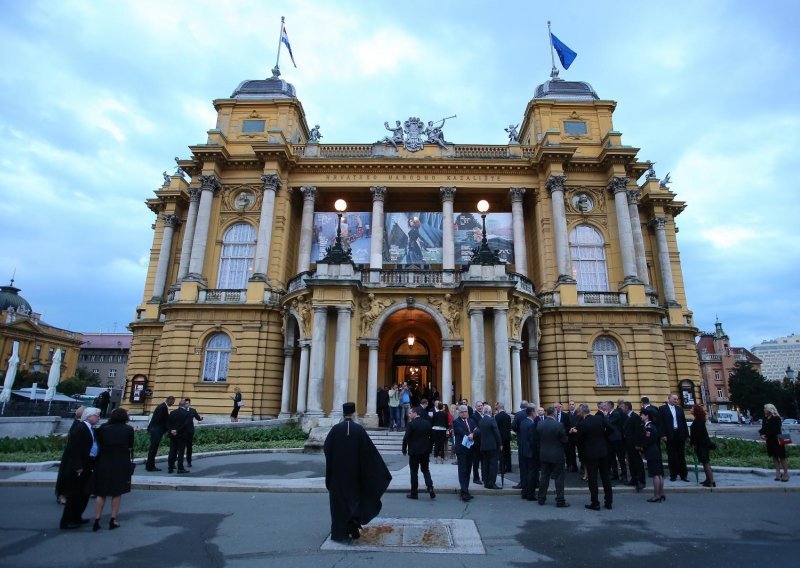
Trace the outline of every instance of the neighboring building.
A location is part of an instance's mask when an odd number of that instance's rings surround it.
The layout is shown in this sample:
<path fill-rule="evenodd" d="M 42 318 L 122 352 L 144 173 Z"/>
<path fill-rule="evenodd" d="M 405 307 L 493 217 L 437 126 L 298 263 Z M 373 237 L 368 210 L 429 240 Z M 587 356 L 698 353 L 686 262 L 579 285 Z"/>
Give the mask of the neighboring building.
<path fill-rule="evenodd" d="M 132 334 L 102 333 L 97 334 L 83 333 L 84 342 L 80 350 L 78 366 L 85 368 L 98 378 L 99 384 L 104 387 L 111 387 L 116 390 L 124 390 L 126 379 L 126 372 Z"/>
<path fill-rule="evenodd" d="M 800 368 L 800 335 L 792 334 L 791 335 L 771 340 L 765 340 L 762 343 L 751 348 L 752 352 L 762 360 L 762 374 L 767 378 L 771 380 L 783 380 L 788 366 L 794 369 Z"/>
<path fill-rule="evenodd" d="M 157 216 L 143 300 L 136 311 L 128 373 L 140 398 L 146 413 L 167 395 L 189 396 L 203 414 L 228 414 L 234 387 L 243 390 L 243 418 L 303 414 L 306 425 L 336 421 L 343 402 L 354 399 L 367 424 L 374 420 L 377 386 L 403 380 L 437 387 L 446 402 L 458 397 L 505 402 L 506 408 L 516 408 L 522 399 L 545 403 L 572 398 L 589 402 L 618 398 L 663 400 L 671 390 L 685 389 L 689 401 L 699 397 L 695 332 L 683 285 L 675 219 L 686 207 L 613 127 L 614 101 L 600 99 L 588 83 L 552 78 L 537 87 L 507 145 L 463 145 L 446 142 L 441 126 L 415 118 L 375 127 L 377 142 L 321 145 L 316 127 L 310 131 L 301 101 L 277 72 L 271 79 L 241 82 L 229 98 L 214 100 L 218 122 L 178 165 L 187 176 L 170 175 L 146 204 Z M 355 262 L 343 261 L 337 247 L 325 259 L 325 248 L 335 243 L 338 199 L 346 201 L 340 237 Z M 488 201 L 488 241 L 484 239 L 479 200 Z M 482 252 L 470 265 L 471 250 L 480 245 Z"/>
<path fill-rule="evenodd" d="M 34 312 L 26 299 L 19 295 L 20 289 L 13 286 L 13 279 L 9 286 L 0 286 L 0 352 L 2 358 L 0 362 L 2 376 L 4 377 L 14 341 L 19 342 L 19 358 L 18 371 L 37 372 L 48 374 L 56 350 L 60 348 L 62 352 L 61 373 L 62 378 L 72 377 L 77 367 L 78 353 L 82 340 L 81 334 L 52 326 L 42 321 L 40 314 Z"/>
<path fill-rule="evenodd" d="M 737 347 L 731 347 L 728 335 L 724 332 L 721 322 L 717 319 L 715 326 L 715 332 L 711 333 L 706 332 L 701 334 L 697 344 L 697 352 L 699 357 L 702 379 L 703 401 L 713 418 L 719 410 L 731 410 L 735 408 L 730 404 L 729 394 L 729 378 L 734 373 L 736 364 L 742 362 L 748 362 L 760 373 L 762 361 L 752 353 L 745 348 Z"/>

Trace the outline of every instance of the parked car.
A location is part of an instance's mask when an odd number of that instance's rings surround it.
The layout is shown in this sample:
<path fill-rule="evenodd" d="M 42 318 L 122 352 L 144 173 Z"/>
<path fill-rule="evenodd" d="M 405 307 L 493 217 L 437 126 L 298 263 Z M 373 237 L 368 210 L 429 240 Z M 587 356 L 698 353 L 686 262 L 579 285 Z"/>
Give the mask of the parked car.
<path fill-rule="evenodd" d="M 782 421 L 782 426 L 797 425 L 799 420 L 791 418 L 787 418 Z"/>

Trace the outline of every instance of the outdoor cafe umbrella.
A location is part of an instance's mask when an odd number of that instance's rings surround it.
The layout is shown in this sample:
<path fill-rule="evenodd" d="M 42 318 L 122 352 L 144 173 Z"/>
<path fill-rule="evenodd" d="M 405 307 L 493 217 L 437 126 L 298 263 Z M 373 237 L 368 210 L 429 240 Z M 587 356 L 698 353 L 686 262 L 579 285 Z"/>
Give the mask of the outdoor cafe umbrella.
<path fill-rule="evenodd" d="M 45 395 L 44 400 L 51 402 L 56 393 L 56 388 L 60 380 L 61 368 L 62 352 L 60 348 L 55 351 L 49 372 L 48 379 L 48 388 Z"/>
<path fill-rule="evenodd" d="M 11 397 L 11 393 L 16 374 L 19 361 L 18 351 L 20 342 L 14 341 L 12 345 L 12 354 L 8 361 L 8 366 L 2 392 L 0 392 L 0 402 L 2 402 L 4 411 L 6 403 L 10 401 Z"/>

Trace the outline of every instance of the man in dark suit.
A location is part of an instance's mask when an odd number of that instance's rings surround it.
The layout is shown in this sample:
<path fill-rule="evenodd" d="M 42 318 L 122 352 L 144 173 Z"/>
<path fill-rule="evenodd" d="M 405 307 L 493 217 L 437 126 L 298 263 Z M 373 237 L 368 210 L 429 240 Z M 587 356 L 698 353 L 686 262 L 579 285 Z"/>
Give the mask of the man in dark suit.
<path fill-rule="evenodd" d="M 584 506 L 592 510 L 600 510 L 598 494 L 598 471 L 602 481 L 604 493 L 605 508 L 612 509 L 613 497 L 608 468 L 608 443 L 606 437 L 606 427 L 605 416 L 601 413 L 592 415 L 587 404 L 581 404 L 578 408 L 578 415 L 583 418 L 570 430 L 577 434 L 577 443 L 581 449 L 582 459 L 586 465 L 590 492 L 590 503 Z"/>
<path fill-rule="evenodd" d="M 520 426 L 527 416 L 528 401 L 523 400 L 520 405 L 520 409 L 513 415 L 511 430 L 517 434 L 518 446 L 519 444 Z M 522 476 L 522 455 L 518 450 L 518 459 L 520 466 L 520 482 L 512 488 L 516 489 L 523 489 Z"/>
<path fill-rule="evenodd" d="M 606 401 L 605 406 L 605 411 L 609 430 L 607 435 L 609 443 L 609 468 L 612 481 L 620 479 L 623 483 L 627 483 L 627 477 L 625 459 L 625 451 L 622 430 L 623 423 L 625 418 L 621 408 L 615 408 L 612 401 Z"/>
<path fill-rule="evenodd" d="M 511 455 L 511 424 L 512 420 L 510 415 L 506 412 L 503 403 L 499 402 L 495 406 L 495 420 L 499 429 L 502 443 L 502 453 L 501 465 L 503 473 L 510 473 L 512 470 Z"/>
<path fill-rule="evenodd" d="M 518 447 L 520 471 L 521 498 L 531 501 L 536 499 L 536 488 L 538 484 L 539 470 L 539 444 L 537 431 L 534 420 L 536 409 L 532 404 L 525 409 L 526 416 L 519 421 Z"/>
<path fill-rule="evenodd" d="M 472 459 L 473 477 L 473 483 L 478 484 L 482 484 L 481 477 L 482 461 L 480 431 L 478 431 L 474 438 L 474 444 L 472 447 L 473 455 Z M 478 425 L 483 416 L 483 411 L 484 403 L 481 401 L 476 401 L 475 409 L 470 416 L 475 422 Z"/>
<path fill-rule="evenodd" d="M 569 438 L 566 450 L 566 457 L 567 471 L 578 472 L 575 441 L 573 436 L 569 436 Z M 568 406 L 566 426 L 568 432 L 577 423 L 576 412 L 576 404 L 574 400 L 568 400 Z"/>
<path fill-rule="evenodd" d="M 685 482 L 689 482 L 685 454 L 686 441 L 689 437 L 689 432 L 683 408 L 678 404 L 679 398 L 677 394 L 671 393 L 666 404 L 659 408 L 659 432 L 666 446 L 670 476 L 670 481 L 675 481 L 678 475 Z"/>
<path fill-rule="evenodd" d="M 191 407 L 191 398 L 184 398 L 185 407 L 190 415 L 191 419 L 189 422 L 189 426 L 186 438 L 186 449 L 185 453 L 187 466 L 191 468 L 192 464 L 193 440 L 195 432 L 195 427 L 194 420 L 203 421 L 204 419 L 197 411 L 195 408 Z"/>
<path fill-rule="evenodd" d="M 480 441 L 481 465 L 484 487 L 488 489 L 499 489 L 496 483 L 498 470 L 499 456 L 502 449 L 502 442 L 497 424 L 491 413 L 492 411 L 490 404 L 483 404 L 483 416 L 478 424 L 478 428 Z"/>
<path fill-rule="evenodd" d="M 168 419 L 170 412 L 170 407 L 175 403 L 175 396 L 168 396 L 165 401 L 156 406 L 147 429 L 150 435 L 150 444 L 146 464 L 146 471 L 162 471 L 155 466 L 155 458 L 162 439 L 164 435 L 168 430 Z"/>
<path fill-rule="evenodd" d="M 389 427 L 389 397 L 388 390 L 385 386 L 378 389 L 376 405 L 379 422 L 379 427 Z"/>
<path fill-rule="evenodd" d="M 64 464 L 64 488 L 66 501 L 60 522 L 60 529 L 75 529 L 88 522 L 82 515 L 88 503 L 89 497 L 88 485 L 92 475 L 94 463 L 98 448 L 95 442 L 93 426 L 99 421 L 101 410 L 90 406 L 84 410 L 81 418 L 82 422 L 79 426 L 71 430 L 63 456 Z"/>
<path fill-rule="evenodd" d="M 642 458 L 636 447 L 642 445 L 640 441 L 644 433 L 643 424 L 639 416 L 633 412 L 631 403 L 627 401 L 623 401 L 623 411 L 625 414 L 625 420 L 623 424 L 623 441 L 626 452 L 628 467 L 630 471 L 630 480 L 628 484 L 636 487 L 637 492 L 641 491 L 646 485 L 645 472 Z"/>
<path fill-rule="evenodd" d="M 168 419 L 168 426 L 170 441 L 170 446 L 168 458 L 168 473 L 174 474 L 176 458 L 178 465 L 178 474 L 184 474 L 190 472 L 184 468 L 184 457 L 190 425 L 192 425 L 193 419 L 187 408 L 188 404 L 183 400 L 178 408 L 170 412 Z"/>
<path fill-rule="evenodd" d="M 402 443 L 402 453 L 409 456 L 411 492 L 406 496 L 411 499 L 418 499 L 418 474 L 421 469 L 431 500 L 436 497 L 429 468 L 429 459 L 432 446 L 432 423 L 423 417 L 424 408 L 420 407 L 410 409 L 409 416 L 410 420 L 406 428 Z"/>
<path fill-rule="evenodd" d="M 545 504 L 549 481 L 551 477 L 555 480 L 557 507 L 570 507 L 564 497 L 565 457 L 565 447 L 568 440 L 567 435 L 562 424 L 556 421 L 557 409 L 550 406 L 546 411 L 546 418 L 537 425 L 537 432 L 539 439 L 539 457 L 541 471 L 538 500 L 539 505 Z"/>
<path fill-rule="evenodd" d="M 453 419 L 452 425 L 454 437 L 454 452 L 456 456 L 458 464 L 458 474 L 460 489 L 460 496 L 463 501 L 468 501 L 473 498 L 469 491 L 470 474 L 472 469 L 472 458 L 473 454 L 471 446 L 462 445 L 465 438 L 470 442 L 474 441 L 476 426 L 475 422 L 469 416 L 467 405 L 460 405 L 457 417 Z"/>

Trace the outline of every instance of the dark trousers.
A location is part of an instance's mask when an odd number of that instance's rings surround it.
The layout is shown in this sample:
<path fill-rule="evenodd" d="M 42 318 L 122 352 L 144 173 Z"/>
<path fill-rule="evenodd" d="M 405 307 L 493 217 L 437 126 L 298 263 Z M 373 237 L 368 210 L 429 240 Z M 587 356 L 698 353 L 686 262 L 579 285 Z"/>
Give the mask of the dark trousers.
<path fill-rule="evenodd" d="M 429 468 L 429 454 L 425 454 L 421 455 L 410 455 L 409 458 L 410 471 L 411 491 L 412 495 L 418 493 L 418 476 L 419 470 L 421 468 L 426 486 L 429 491 L 433 489 L 433 484 Z"/>
<path fill-rule="evenodd" d="M 520 474 L 521 496 L 526 499 L 533 499 L 536 497 L 535 493 L 538 482 L 538 473 L 539 469 L 534 458 L 532 457 L 528 458 L 520 457 L 519 463 L 520 469 Z"/>
<path fill-rule="evenodd" d="M 620 477 L 627 477 L 626 470 L 625 446 L 623 440 L 619 440 L 610 442 L 610 448 L 612 452 L 609 456 L 611 464 L 610 468 L 612 472 L 617 472 Z"/>
<path fill-rule="evenodd" d="M 644 464 L 641 456 L 635 448 L 629 448 L 626 450 L 627 456 L 628 467 L 630 471 L 630 481 L 642 485 L 646 485 Z"/>
<path fill-rule="evenodd" d="M 567 467 L 572 471 L 577 471 L 577 459 L 576 454 L 577 448 L 574 439 L 570 437 L 567 444 L 566 453 L 566 463 Z"/>
<path fill-rule="evenodd" d="M 433 446 L 433 453 L 434 457 L 444 458 L 447 445 L 447 430 L 432 430 Z"/>
<path fill-rule="evenodd" d="M 193 441 L 195 432 L 194 431 L 187 433 L 186 440 L 185 455 L 187 464 L 191 467 L 192 461 Z"/>
<path fill-rule="evenodd" d="M 609 461 L 607 456 L 602 458 L 586 459 L 585 463 L 587 470 L 591 502 L 592 505 L 599 505 L 598 486 L 598 471 L 603 485 L 605 505 L 612 505 L 613 499 L 612 488 L 609 475 Z"/>
<path fill-rule="evenodd" d="M 457 459 L 458 475 L 461 496 L 469 495 L 469 490 L 470 476 L 472 468 L 472 454 L 471 450 L 466 452 L 461 452 L 456 454 Z"/>
<path fill-rule="evenodd" d="M 146 468 L 151 469 L 155 467 L 155 459 L 163 436 L 165 432 L 159 428 L 155 427 L 149 430 L 150 436 L 150 443 L 146 463 Z"/>
<path fill-rule="evenodd" d="M 502 458 L 502 465 L 504 473 L 510 473 L 512 470 L 511 447 L 511 443 L 510 439 L 503 441 Z"/>
<path fill-rule="evenodd" d="M 472 461 L 473 479 L 478 480 L 480 477 L 482 456 L 480 451 L 473 446 L 472 451 Z"/>
<path fill-rule="evenodd" d="M 389 427 L 389 408 L 387 407 L 377 408 L 377 412 L 379 421 L 379 427 Z"/>
<path fill-rule="evenodd" d="M 481 450 L 481 468 L 484 487 L 489 488 L 496 486 L 499 460 L 499 450 Z"/>
<path fill-rule="evenodd" d="M 538 503 L 545 503 L 546 497 L 551 477 L 555 480 L 556 502 L 560 504 L 565 502 L 564 493 L 565 471 L 565 464 L 562 462 L 558 463 L 542 462 L 540 467 L 541 471 L 540 477 L 539 488 Z"/>
<path fill-rule="evenodd" d="M 671 480 L 678 476 L 682 478 L 687 478 L 688 472 L 685 456 L 685 441 L 674 438 L 667 441 L 666 446 L 668 460 L 668 464 Z"/>
<path fill-rule="evenodd" d="M 178 436 L 170 437 L 170 446 L 168 458 L 168 468 L 171 473 L 175 468 L 176 457 L 179 471 L 184 469 L 184 456 L 186 445 L 186 437 L 182 435 Z"/>
<path fill-rule="evenodd" d="M 66 491 L 66 501 L 59 526 L 63 529 L 66 525 L 79 524 L 83 513 L 86 508 L 89 499 L 88 486 L 92 473 L 91 469 L 83 470 L 80 475 L 74 471 L 67 472 Z"/>

